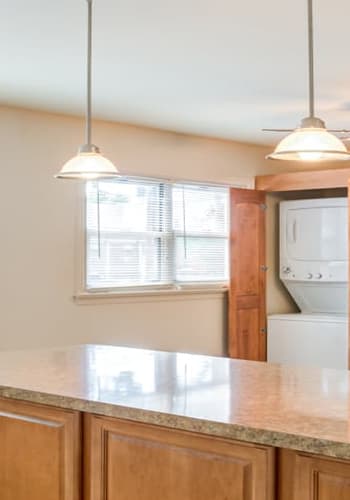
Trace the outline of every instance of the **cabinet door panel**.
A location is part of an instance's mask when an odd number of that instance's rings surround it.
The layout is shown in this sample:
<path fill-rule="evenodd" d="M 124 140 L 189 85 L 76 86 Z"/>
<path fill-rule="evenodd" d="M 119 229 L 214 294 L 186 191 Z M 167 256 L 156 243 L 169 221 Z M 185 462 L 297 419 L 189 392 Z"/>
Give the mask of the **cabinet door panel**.
<path fill-rule="evenodd" d="M 280 500 L 350 500 L 350 462 L 346 461 L 321 457 L 282 449 L 280 457 Z"/>
<path fill-rule="evenodd" d="M 79 413 L 68 411 L 12 400 L 0 399 L 0 500 L 80 500 L 80 466 L 81 462 L 80 449 L 80 441 L 81 437 Z"/>
<path fill-rule="evenodd" d="M 266 267 L 265 242 L 265 201 L 266 193 L 258 191 L 232 188 L 230 192 L 231 226 L 230 233 L 230 278 L 228 312 L 228 349 L 229 357 L 260 361 L 266 361 Z"/>
<path fill-rule="evenodd" d="M 273 450 L 265 447 L 256 447 L 235 442 L 152 426 L 92 416 L 87 416 L 85 429 L 87 444 L 87 466 L 86 477 L 91 479 L 86 483 L 87 500 L 152 500 L 156 499 L 169 500 L 273 500 Z"/>

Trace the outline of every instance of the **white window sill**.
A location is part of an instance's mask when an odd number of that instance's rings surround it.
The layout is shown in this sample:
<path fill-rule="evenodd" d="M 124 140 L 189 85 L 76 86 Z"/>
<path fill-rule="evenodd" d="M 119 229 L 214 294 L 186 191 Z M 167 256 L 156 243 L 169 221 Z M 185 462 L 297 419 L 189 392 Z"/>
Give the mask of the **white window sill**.
<path fill-rule="evenodd" d="M 111 292 L 79 292 L 74 297 L 75 304 L 82 305 L 128 303 L 153 302 L 198 300 L 219 299 L 224 298 L 228 289 L 227 285 L 219 287 L 176 289 L 151 290 Z"/>

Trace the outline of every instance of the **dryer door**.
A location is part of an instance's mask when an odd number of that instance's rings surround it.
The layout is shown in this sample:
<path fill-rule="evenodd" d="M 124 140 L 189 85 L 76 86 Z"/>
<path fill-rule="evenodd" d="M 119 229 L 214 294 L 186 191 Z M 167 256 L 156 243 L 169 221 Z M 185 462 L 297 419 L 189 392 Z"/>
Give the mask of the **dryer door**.
<path fill-rule="evenodd" d="M 325 261 L 342 261 L 347 260 L 347 207 L 341 206 L 325 206 L 321 207 L 289 208 L 286 215 L 286 246 L 287 258 L 291 260 L 324 262 Z"/>

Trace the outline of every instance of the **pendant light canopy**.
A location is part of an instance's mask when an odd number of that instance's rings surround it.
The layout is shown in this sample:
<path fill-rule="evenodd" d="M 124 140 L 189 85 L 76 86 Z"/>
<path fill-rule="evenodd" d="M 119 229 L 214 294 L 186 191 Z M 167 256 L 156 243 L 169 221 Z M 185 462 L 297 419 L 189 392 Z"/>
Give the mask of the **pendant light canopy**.
<path fill-rule="evenodd" d="M 66 162 L 59 173 L 55 177 L 61 179 L 91 180 L 119 176 L 118 171 L 111 161 L 102 156 L 98 147 L 91 143 L 91 78 L 92 56 L 92 0 L 86 0 L 88 9 L 88 32 L 87 55 L 87 91 L 86 114 L 86 143 L 80 147 L 77 155 Z"/>
<path fill-rule="evenodd" d="M 313 35 L 313 4 L 312 0 L 308 0 L 308 42 L 309 64 L 309 116 L 303 119 L 299 128 L 295 129 L 278 144 L 273 153 L 267 156 L 267 159 L 301 161 L 327 161 L 350 160 L 350 154 L 341 140 L 329 131 L 326 128 L 324 121 L 315 116 L 314 79 L 314 58 Z M 345 130 L 341 130 L 338 132 L 345 132 Z"/>

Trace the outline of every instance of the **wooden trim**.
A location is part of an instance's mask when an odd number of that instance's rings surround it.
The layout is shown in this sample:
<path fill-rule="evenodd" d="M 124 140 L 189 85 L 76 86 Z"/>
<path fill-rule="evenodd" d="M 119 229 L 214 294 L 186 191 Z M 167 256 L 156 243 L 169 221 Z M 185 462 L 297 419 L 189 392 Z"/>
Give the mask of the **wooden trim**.
<path fill-rule="evenodd" d="M 318 189 L 347 188 L 350 177 L 350 168 L 340 168 L 342 169 L 323 170 L 296 172 L 284 173 L 273 175 L 257 176 L 255 186 L 257 190 L 269 192 L 307 190 Z"/>

